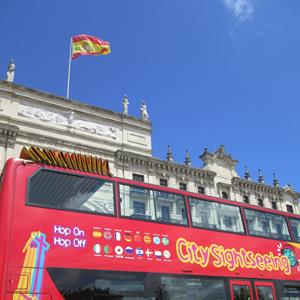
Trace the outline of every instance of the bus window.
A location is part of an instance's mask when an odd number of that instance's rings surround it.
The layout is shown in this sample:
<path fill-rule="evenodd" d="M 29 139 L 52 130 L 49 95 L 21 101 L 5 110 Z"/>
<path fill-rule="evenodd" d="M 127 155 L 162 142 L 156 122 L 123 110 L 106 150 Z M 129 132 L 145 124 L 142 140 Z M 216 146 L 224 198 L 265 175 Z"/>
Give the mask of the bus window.
<path fill-rule="evenodd" d="M 272 238 L 276 239 L 291 240 L 291 238 L 289 234 L 287 225 L 284 217 L 279 215 L 257 211 L 256 210 L 244 209 L 249 232 L 252 235 Z"/>
<path fill-rule="evenodd" d="M 184 200 L 183 196 L 171 193 L 147 189 L 143 188 L 120 184 L 119 187 L 120 195 L 121 215 L 123 216 L 135 218 L 135 219 L 150 220 L 156 221 L 168 224 L 176 224 L 187 225 L 187 220 Z"/>
<path fill-rule="evenodd" d="M 289 287 L 285 286 L 284 289 L 284 296 L 280 298 L 282 299 L 280 300 L 300 300 L 300 288 L 298 287 Z"/>
<path fill-rule="evenodd" d="M 158 221 L 162 221 L 164 223 L 180 224 L 187 225 L 187 220 L 185 212 L 185 207 L 184 200 L 183 196 L 154 190 L 153 193 L 155 203 L 156 215 Z"/>
<path fill-rule="evenodd" d="M 297 242 L 300 242 L 300 219 L 297 219 L 289 218 L 291 227 L 294 237 Z"/>
<path fill-rule="evenodd" d="M 123 299 L 134 300 L 184 300 L 203 299 L 226 300 L 224 280 L 215 278 L 209 278 L 189 277 L 177 275 L 167 275 L 155 273 L 114 271 L 94 270 L 49 268 L 49 273 L 55 284 L 66 300 L 91 299 L 109 299 L 116 300 Z"/>
<path fill-rule="evenodd" d="M 223 280 L 217 279 L 193 278 L 188 278 L 176 276 L 166 276 L 161 276 L 161 284 L 167 297 L 161 298 L 158 297 L 154 299 L 169 299 L 180 300 L 203 299 L 212 299 L 217 300 L 226 299 L 225 295 L 224 284 Z"/>
<path fill-rule="evenodd" d="M 42 169 L 30 178 L 28 187 L 29 189 L 27 196 L 27 204 L 32 205 L 58 209 L 84 211 L 105 214 L 114 214 L 114 202 L 113 183 L 95 178 L 76 175 L 68 173 L 63 173 Z"/>
<path fill-rule="evenodd" d="M 273 282 L 261 281 L 258 281 L 254 282 L 255 291 L 257 300 L 276 300 L 274 286 Z"/>
<path fill-rule="evenodd" d="M 199 227 L 203 228 L 220 230 L 241 233 L 245 232 L 244 231 L 242 220 L 239 207 L 214 202 L 206 201 L 194 198 L 189 198 L 192 220 L 194 227 Z"/>
<path fill-rule="evenodd" d="M 251 295 L 250 294 L 250 286 L 237 285 L 233 285 L 233 292 L 234 300 L 248 300 L 252 299 Z"/>

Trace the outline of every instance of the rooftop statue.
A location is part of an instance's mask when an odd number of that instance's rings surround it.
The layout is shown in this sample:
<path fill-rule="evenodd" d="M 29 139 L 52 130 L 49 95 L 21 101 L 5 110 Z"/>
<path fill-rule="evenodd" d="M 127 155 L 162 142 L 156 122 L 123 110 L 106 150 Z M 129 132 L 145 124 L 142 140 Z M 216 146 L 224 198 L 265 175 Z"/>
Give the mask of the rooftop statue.
<path fill-rule="evenodd" d="M 143 120 L 147 121 L 149 118 L 148 112 L 147 111 L 147 107 L 144 101 L 143 101 L 140 108 L 141 114 L 142 121 Z"/>
<path fill-rule="evenodd" d="M 15 81 L 14 80 L 15 70 L 15 65 L 12 59 L 11 58 L 9 65 L 8 64 L 7 74 L 6 81 L 11 82 Z"/>
<path fill-rule="evenodd" d="M 127 95 L 124 95 L 122 102 L 123 106 L 123 113 L 124 115 L 128 115 L 128 109 L 129 103 Z"/>

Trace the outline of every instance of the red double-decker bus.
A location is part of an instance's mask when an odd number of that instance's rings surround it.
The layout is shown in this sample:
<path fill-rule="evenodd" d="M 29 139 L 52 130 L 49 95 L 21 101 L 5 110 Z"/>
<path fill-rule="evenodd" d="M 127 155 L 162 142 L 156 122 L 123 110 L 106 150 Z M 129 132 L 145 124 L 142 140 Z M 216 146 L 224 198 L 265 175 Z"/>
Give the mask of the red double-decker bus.
<path fill-rule="evenodd" d="M 110 176 L 108 161 L 83 155 L 71 154 L 32 147 L 22 151 L 21 157 L 33 160 L 15 159 L 8 160 L 1 177 L 0 194 L 0 230 L 1 234 L 0 261 L 0 299 L 11 300 L 62 300 L 130 299 L 181 300 L 201 299 L 226 300 L 293 300 L 300 299 L 300 217 L 295 215 L 191 193 Z"/>

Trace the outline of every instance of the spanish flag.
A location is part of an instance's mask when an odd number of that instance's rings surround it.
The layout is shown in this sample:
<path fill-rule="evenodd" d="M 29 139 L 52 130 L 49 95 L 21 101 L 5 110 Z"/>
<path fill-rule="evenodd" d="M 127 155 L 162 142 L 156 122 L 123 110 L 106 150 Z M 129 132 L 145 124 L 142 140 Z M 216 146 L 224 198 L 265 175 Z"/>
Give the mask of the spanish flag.
<path fill-rule="evenodd" d="M 110 53 L 111 51 L 109 42 L 100 40 L 99 38 L 91 36 L 80 34 L 82 35 L 73 36 L 72 39 L 72 59 L 74 59 L 82 55 L 106 55 Z"/>

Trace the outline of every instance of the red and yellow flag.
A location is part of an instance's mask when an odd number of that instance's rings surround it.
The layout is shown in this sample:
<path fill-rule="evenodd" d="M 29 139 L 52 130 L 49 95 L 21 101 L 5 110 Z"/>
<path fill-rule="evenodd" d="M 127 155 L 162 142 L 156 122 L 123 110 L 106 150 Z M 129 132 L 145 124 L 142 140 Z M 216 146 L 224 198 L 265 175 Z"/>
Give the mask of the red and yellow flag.
<path fill-rule="evenodd" d="M 91 36 L 80 34 L 82 35 L 73 36 L 72 39 L 72 59 L 74 59 L 82 55 L 106 55 L 110 53 L 111 51 L 109 42 L 100 40 L 99 38 Z"/>

